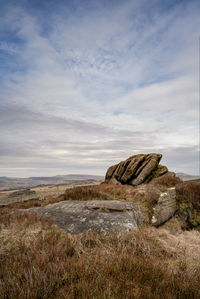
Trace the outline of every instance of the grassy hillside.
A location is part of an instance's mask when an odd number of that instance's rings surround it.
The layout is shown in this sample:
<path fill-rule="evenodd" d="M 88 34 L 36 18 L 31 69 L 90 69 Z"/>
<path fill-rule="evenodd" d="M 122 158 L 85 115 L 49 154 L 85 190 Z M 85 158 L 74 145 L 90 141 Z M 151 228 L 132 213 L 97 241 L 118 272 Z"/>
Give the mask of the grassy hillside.
<path fill-rule="evenodd" d="M 175 222 L 171 225 L 176 226 L 175 233 L 163 228 L 159 229 L 147 226 L 134 233 L 128 233 L 120 237 L 115 235 L 108 237 L 104 237 L 91 233 L 80 235 L 70 235 L 46 221 L 40 220 L 33 215 L 16 215 L 4 218 L 1 222 L 0 249 L 0 286 L 1 290 L 0 298 L 11 298 L 15 299 L 34 298 L 134 298 L 170 298 L 198 298 L 200 281 L 200 233 L 196 231 L 182 232 Z"/>
<path fill-rule="evenodd" d="M 164 176 L 157 179 L 152 183 L 143 185 L 137 187 L 125 186 L 100 185 L 92 188 L 76 188 L 66 192 L 64 196 L 45 200 L 14 203 L 0 208 L 0 298 L 18 299 L 31 298 L 100 298 L 199 298 L 200 292 L 200 234 L 197 221 L 200 210 L 200 182 L 182 182 L 180 179 L 168 176 Z M 91 232 L 77 235 L 71 235 L 60 229 L 50 221 L 39 219 L 35 214 L 27 213 L 19 213 L 19 209 L 24 209 L 34 206 L 40 206 L 61 200 L 116 199 L 138 202 L 142 208 L 147 210 L 147 218 L 160 192 L 175 185 L 177 190 L 178 212 L 174 217 L 159 228 L 152 227 L 148 223 L 135 232 L 126 233 L 122 235 L 101 236 Z"/>

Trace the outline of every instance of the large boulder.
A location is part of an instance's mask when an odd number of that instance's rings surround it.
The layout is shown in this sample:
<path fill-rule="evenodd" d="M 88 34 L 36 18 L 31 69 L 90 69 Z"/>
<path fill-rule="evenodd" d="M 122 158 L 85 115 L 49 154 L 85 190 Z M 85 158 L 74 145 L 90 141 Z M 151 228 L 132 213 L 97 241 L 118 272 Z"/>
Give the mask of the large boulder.
<path fill-rule="evenodd" d="M 56 223 L 60 228 L 65 229 L 70 233 L 75 234 L 82 233 L 91 230 L 105 235 L 115 233 L 120 233 L 137 230 L 143 223 L 143 217 L 139 207 L 136 203 L 131 202 L 127 202 L 115 200 L 90 200 L 86 201 L 63 201 L 42 207 L 37 207 L 28 209 L 28 211 L 35 212 L 39 216 L 43 218 L 49 219 Z"/>
<path fill-rule="evenodd" d="M 137 230 L 142 224 L 151 224 L 157 227 L 169 220 L 175 213 L 179 209 L 176 200 L 176 192 L 175 188 L 168 188 L 163 192 L 159 194 L 158 190 L 154 190 L 147 185 L 141 185 L 134 188 L 128 185 L 114 186 L 110 186 L 104 184 L 100 186 L 99 192 L 106 194 L 113 199 L 103 200 L 66 200 L 44 206 L 30 208 L 22 211 L 35 212 L 39 217 L 49 219 L 51 220 L 61 228 L 66 230 L 72 234 L 77 234 L 85 232 L 89 230 L 104 234 L 120 233 Z"/>
<path fill-rule="evenodd" d="M 135 186 L 144 183 L 148 183 L 153 179 L 162 175 L 168 172 L 167 167 L 160 164 L 159 163 L 162 157 L 161 154 L 152 153 L 150 154 L 141 154 L 132 156 L 127 159 L 126 160 L 112 166 L 108 169 L 106 174 L 105 181 L 110 184 L 114 183 L 129 184 Z"/>
<path fill-rule="evenodd" d="M 109 168 L 107 171 L 106 176 L 106 180 L 108 180 L 112 178 L 113 174 L 118 166 L 118 164 L 114 165 L 110 167 Z"/>

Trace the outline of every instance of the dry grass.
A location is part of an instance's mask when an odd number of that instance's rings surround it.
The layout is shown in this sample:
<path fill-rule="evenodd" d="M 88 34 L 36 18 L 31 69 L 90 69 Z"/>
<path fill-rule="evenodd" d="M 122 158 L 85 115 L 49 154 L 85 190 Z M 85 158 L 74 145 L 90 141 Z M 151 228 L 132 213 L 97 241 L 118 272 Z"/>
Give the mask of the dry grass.
<path fill-rule="evenodd" d="M 36 200 L 24 201 L 16 202 L 0 206 L 0 216 L 3 215 L 8 214 L 15 211 L 19 209 L 28 209 L 32 207 L 38 207 L 43 206 L 65 200 L 101 200 L 114 199 L 112 195 L 104 194 L 106 193 L 101 193 L 100 189 L 95 187 L 91 188 L 75 187 L 74 188 L 69 190 L 67 188 L 64 195 L 59 197 L 44 199 L 46 200 Z"/>
<path fill-rule="evenodd" d="M 168 188 L 176 186 L 177 184 L 182 182 L 180 178 L 177 177 L 170 174 L 167 174 L 163 175 L 159 177 L 154 179 L 150 184 L 151 185 L 157 186 L 159 188 L 164 191 L 165 191 L 167 187 Z"/>
<path fill-rule="evenodd" d="M 80 181 L 76 183 L 57 184 L 40 186 L 30 188 L 30 190 L 35 192 L 35 194 L 28 194 L 25 192 L 26 188 L 6 191 L 1 191 L 0 189 L 0 205 L 4 205 L 11 204 L 17 202 L 22 202 L 34 199 L 44 200 L 58 197 L 63 194 L 64 194 L 66 189 L 70 189 L 77 186 L 90 185 L 94 185 L 94 186 L 99 184 L 99 182 L 92 182 L 85 180 L 87 181 Z"/>
<path fill-rule="evenodd" d="M 134 233 L 128 233 L 122 236 L 114 235 L 106 238 L 90 232 L 82 235 L 72 236 L 61 230 L 49 222 L 39 220 L 34 214 L 5 216 L 1 219 L 0 250 L 0 298 L 20 299 L 29 298 L 131 298 L 198 298 L 200 282 L 200 233 L 194 231 L 171 234 L 168 230 L 145 227 Z"/>
<path fill-rule="evenodd" d="M 66 190 L 64 196 L 64 200 L 105 200 L 110 199 L 107 194 L 102 194 L 98 189 L 92 188 L 90 188 L 76 187 L 70 190 Z"/>
<path fill-rule="evenodd" d="M 62 200 L 63 200 L 63 196 L 61 196 L 59 197 L 46 199 L 42 201 L 40 200 L 33 200 L 21 202 L 16 202 L 5 205 L 1 205 L 0 208 L 0 216 L 8 214 L 15 211 L 19 209 L 28 209 L 32 207 L 37 207 L 44 206 L 48 204 L 58 202 Z"/>
<path fill-rule="evenodd" d="M 34 207 L 39 207 L 65 200 L 97 200 L 116 199 L 109 195 L 101 192 L 99 188 L 98 189 L 99 185 L 94 187 L 75 187 L 72 189 L 65 189 L 65 193 L 64 194 L 59 196 L 60 197 L 52 197 L 41 200 L 38 199 L 15 202 L 3 205 L 0 206 L 0 216 L 3 215 L 10 213 L 19 209 L 28 209 Z"/>
<path fill-rule="evenodd" d="M 190 181 L 186 181 L 176 185 L 176 196 L 178 207 L 178 213 L 181 224 L 183 229 L 189 229 L 194 228 L 194 227 L 200 231 L 200 182 Z"/>
<path fill-rule="evenodd" d="M 143 184 L 135 187 L 126 185 L 115 186 L 115 185 L 102 184 L 91 188 L 76 187 L 70 190 L 66 190 L 64 195 L 59 197 L 42 200 L 35 200 L 23 202 L 14 203 L 3 206 L 0 207 L 0 215 L 7 214 L 17 210 L 18 209 L 27 209 L 32 207 L 43 206 L 51 203 L 58 202 L 64 200 L 117 200 L 135 202 L 138 204 L 144 216 L 144 220 L 147 224 L 152 217 L 153 209 L 159 197 L 160 193 L 166 191 L 168 187 L 176 186 L 177 194 L 177 199 L 180 204 L 184 203 L 184 207 L 191 206 L 196 209 L 198 214 L 200 210 L 200 182 L 183 182 L 178 178 L 171 175 L 164 175 L 148 184 Z"/>
<path fill-rule="evenodd" d="M 177 201 L 180 203 L 192 204 L 192 206 L 196 209 L 200 211 L 200 182 L 191 181 L 188 181 L 180 183 L 176 187 Z"/>
<path fill-rule="evenodd" d="M 157 229 L 149 226 L 143 226 L 139 231 L 125 234 L 121 236 L 114 235 L 105 237 L 90 232 L 80 235 L 71 235 L 64 231 L 59 229 L 49 221 L 38 219 L 36 215 L 28 213 L 22 214 L 4 215 L 20 209 L 25 209 L 35 206 L 41 206 L 62 200 L 117 199 L 137 202 L 142 209 L 146 209 L 150 213 L 158 198 L 161 191 L 176 185 L 178 201 L 193 205 L 194 208 L 199 209 L 200 184 L 196 182 L 182 182 L 178 179 L 171 176 L 162 176 L 150 184 L 138 186 L 139 187 L 102 185 L 92 188 L 76 188 L 66 191 L 64 197 L 59 197 L 42 201 L 38 200 L 11 204 L 0 208 L 0 298 L 19 299 L 32 298 L 67 298 L 146 298 L 199 298 L 200 294 L 200 231 L 187 231 L 183 232 L 177 219 L 173 218 L 161 228 Z"/>

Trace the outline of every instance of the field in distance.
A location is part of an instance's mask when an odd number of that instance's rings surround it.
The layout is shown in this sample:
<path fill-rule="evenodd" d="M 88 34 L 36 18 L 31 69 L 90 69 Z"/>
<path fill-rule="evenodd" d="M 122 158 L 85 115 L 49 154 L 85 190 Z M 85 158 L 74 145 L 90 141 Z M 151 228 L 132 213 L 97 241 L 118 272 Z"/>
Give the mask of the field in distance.
<path fill-rule="evenodd" d="M 0 191 L 7 191 L 13 189 L 21 189 L 39 186 L 40 185 L 59 184 L 63 184 L 76 183 L 77 181 L 90 180 L 101 181 L 105 178 L 103 176 L 91 175 L 86 175 L 72 174 L 74 175 L 68 174 L 70 175 L 60 175 L 49 177 L 36 177 L 22 178 L 18 178 L 0 177 Z"/>
<path fill-rule="evenodd" d="M 96 185 L 103 181 L 103 177 L 99 176 L 83 175 L 66 175 L 66 176 L 44 177 L 46 178 L 41 177 L 33 178 L 24 178 L 26 179 L 20 178 L 13 179 L 7 178 L 0 178 L 0 205 L 5 205 L 11 203 L 24 201 L 37 199 L 42 200 L 50 198 L 57 197 L 64 193 L 66 189 L 76 187 L 74 186 L 79 186 Z"/>
<path fill-rule="evenodd" d="M 200 176 L 190 175 L 183 173 L 176 173 L 176 177 L 177 175 L 181 180 L 186 181 L 200 181 Z"/>

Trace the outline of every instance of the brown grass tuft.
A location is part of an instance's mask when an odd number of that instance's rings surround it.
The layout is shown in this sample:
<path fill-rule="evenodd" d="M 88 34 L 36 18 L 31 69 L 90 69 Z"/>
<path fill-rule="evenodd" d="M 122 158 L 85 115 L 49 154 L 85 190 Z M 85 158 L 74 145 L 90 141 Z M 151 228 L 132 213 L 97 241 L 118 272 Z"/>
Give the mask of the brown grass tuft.
<path fill-rule="evenodd" d="M 141 228 L 138 232 L 128 233 L 121 236 L 115 235 L 104 237 L 91 232 L 79 235 L 71 235 L 59 229 L 51 223 L 39 219 L 33 214 L 22 214 L 3 217 L 0 227 L 0 298 L 88 298 L 198 298 L 200 281 L 200 233 L 191 231 L 178 234 L 172 234 L 165 230 L 148 227 Z"/>
<path fill-rule="evenodd" d="M 0 217 L 1 215 L 5 215 L 9 213 L 10 213 L 19 209 L 28 209 L 34 207 L 38 207 L 47 205 L 51 203 L 59 202 L 59 201 L 63 200 L 63 197 L 61 196 L 59 197 L 46 199 L 44 200 L 29 200 L 22 202 L 16 202 L 5 205 L 1 205 L 0 208 Z"/>
<path fill-rule="evenodd" d="M 180 178 L 177 177 L 170 174 L 167 174 L 163 175 L 159 177 L 154 179 L 150 184 L 152 184 L 156 186 L 160 186 L 159 185 L 163 187 L 167 187 L 168 188 L 176 186 L 177 184 L 182 182 Z"/>
<path fill-rule="evenodd" d="M 192 181 L 186 181 L 188 182 L 183 182 L 177 185 L 176 187 L 177 199 L 179 203 L 183 202 L 184 203 L 191 203 L 195 209 L 199 210 L 200 212 L 200 182 Z"/>
<path fill-rule="evenodd" d="M 96 189 L 94 188 L 90 188 L 76 187 L 70 190 L 66 190 L 64 196 L 64 200 L 106 200 L 110 198 L 105 194 L 103 194 Z"/>
<path fill-rule="evenodd" d="M 180 231 L 179 222 L 175 223 L 176 218 L 171 219 L 171 226 L 157 229 L 149 226 L 144 226 L 137 231 L 120 235 L 103 236 L 90 232 L 78 235 L 71 235 L 55 226 L 51 221 L 39 219 L 35 214 L 25 213 L 16 213 L 12 215 L 4 215 L 18 209 L 41 205 L 63 200 L 114 199 L 121 199 L 145 203 L 149 212 L 157 201 L 159 194 L 163 189 L 176 185 L 178 202 L 191 203 L 198 211 L 199 207 L 200 184 L 196 182 L 180 182 L 176 178 L 163 176 L 153 183 L 136 187 L 126 186 L 100 186 L 92 188 L 76 188 L 66 191 L 64 198 L 51 199 L 47 201 L 35 201 L 13 204 L 1 208 L 0 237 L 0 298 L 18 299 L 31 298 L 134 298 L 198 298 L 200 294 L 200 231 Z"/>

